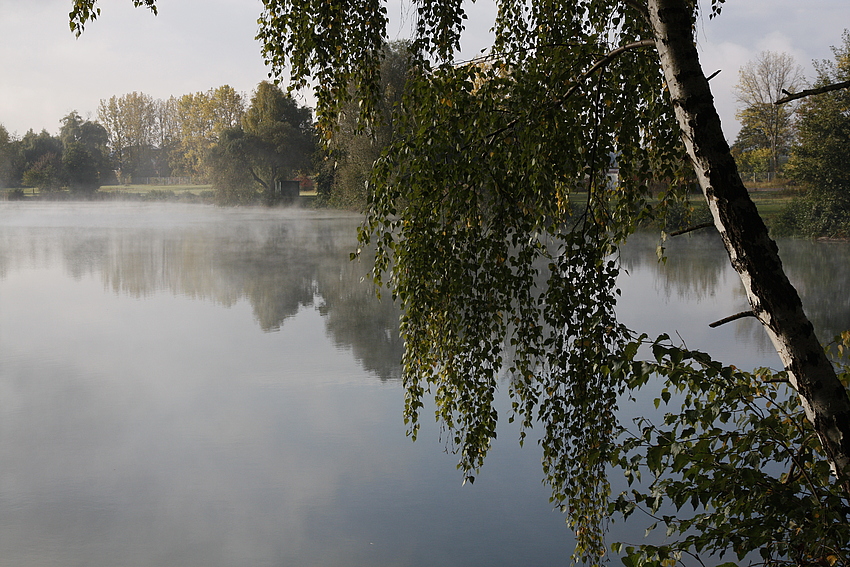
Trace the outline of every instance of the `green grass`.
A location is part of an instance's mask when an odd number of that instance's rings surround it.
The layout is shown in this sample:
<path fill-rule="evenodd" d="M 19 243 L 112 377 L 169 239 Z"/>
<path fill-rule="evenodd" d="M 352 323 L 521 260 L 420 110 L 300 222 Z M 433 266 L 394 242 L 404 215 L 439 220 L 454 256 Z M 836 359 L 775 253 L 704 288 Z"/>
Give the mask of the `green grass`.
<path fill-rule="evenodd" d="M 750 195 L 760 214 L 767 224 L 770 225 L 772 220 L 780 214 L 782 210 L 796 195 L 796 191 L 785 189 L 774 190 L 751 191 Z"/>

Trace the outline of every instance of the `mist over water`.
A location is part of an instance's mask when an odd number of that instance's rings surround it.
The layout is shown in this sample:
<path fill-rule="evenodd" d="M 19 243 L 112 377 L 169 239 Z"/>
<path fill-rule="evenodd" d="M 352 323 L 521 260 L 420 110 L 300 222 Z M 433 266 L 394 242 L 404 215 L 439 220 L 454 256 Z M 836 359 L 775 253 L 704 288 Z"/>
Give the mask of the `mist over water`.
<path fill-rule="evenodd" d="M 293 565 L 334 567 L 567 565 L 573 542 L 540 481 L 539 449 L 532 443 L 517 447 L 517 430 L 506 423 L 476 484 L 464 486 L 427 412 L 416 444 L 405 437 L 397 308 L 389 301 L 378 302 L 364 277 L 369 265 L 349 261 L 360 216 L 327 212 L 256 209 L 220 209 L 198 205 L 95 203 L 2 203 L 0 215 L 0 564 L 16 566 L 84 565 L 171 566 Z M 670 242 L 666 267 L 655 260 L 656 235 L 639 235 L 622 253 L 620 316 L 634 330 L 679 335 L 688 345 L 744 367 L 779 363 L 750 320 L 708 330 L 707 323 L 747 308 L 740 286 L 715 238 L 693 237 Z M 850 248 L 841 244 L 781 242 L 787 265 L 819 327 L 831 332 L 849 328 L 845 272 Z M 509 403 L 499 399 L 503 416 Z"/>

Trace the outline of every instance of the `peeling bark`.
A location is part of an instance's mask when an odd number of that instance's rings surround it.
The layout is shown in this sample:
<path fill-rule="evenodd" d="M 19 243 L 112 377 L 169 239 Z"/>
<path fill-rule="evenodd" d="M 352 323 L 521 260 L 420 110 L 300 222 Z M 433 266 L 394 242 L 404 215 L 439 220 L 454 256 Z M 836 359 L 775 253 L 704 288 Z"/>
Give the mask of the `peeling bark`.
<path fill-rule="evenodd" d="M 776 246 L 741 180 L 723 133 L 707 80 L 700 65 L 694 37 L 693 11 L 688 0 L 648 0 L 649 17 L 665 78 L 686 147 L 714 220 L 729 255 L 732 265 L 740 276 L 753 312 L 768 333 L 788 373 L 790 382 L 797 391 L 808 418 L 812 422 L 834 472 L 850 494 L 850 396 L 838 379 L 803 309 L 799 296 L 784 272 Z"/>

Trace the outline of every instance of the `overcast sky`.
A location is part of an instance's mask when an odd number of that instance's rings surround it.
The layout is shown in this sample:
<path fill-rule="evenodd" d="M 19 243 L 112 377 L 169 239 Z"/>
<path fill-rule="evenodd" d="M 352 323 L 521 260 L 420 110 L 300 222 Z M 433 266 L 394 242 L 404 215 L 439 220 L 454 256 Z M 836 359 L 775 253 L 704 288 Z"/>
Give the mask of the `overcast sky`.
<path fill-rule="evenodd" d="M 76 40 L 67 23 L 72 0 L 0 0 L 0 121 L 11 133 L 24 134 L 29 128 L 57 133 L 60 119 L 74 109 L 85 117 L 95 118 L 99 100 L 138 90 L 160 99 L 205 90 L 226 84 L 248 94 L 267 74 L 255 36 L 261 0 L 158 0 L 160 14 L 155 17 L 146 10 L 133 8 L 131 0 L 100 0 L 102 15 Z M 732 140 L 737 131 L 733 90 L 739 68 L 762 50 L 785 51 L 794 56 L 811 77 L 811 60 L 831 57 L 830 46 L 839 44 L 843 30 L 850 25 L 850 0 L 728 0 L 719 18 L 699 22 L 700 53 L 706 72 L 723 71 L 711 82 L 727 136 Z M 464 41 L 464 58 L 485 47 L 492 14 L 491 2 L 480 0 L 470 11 L 470 32 Z M 390 8 L 392 40 L 407 36 L 409 2 L 392 1 Z"/>

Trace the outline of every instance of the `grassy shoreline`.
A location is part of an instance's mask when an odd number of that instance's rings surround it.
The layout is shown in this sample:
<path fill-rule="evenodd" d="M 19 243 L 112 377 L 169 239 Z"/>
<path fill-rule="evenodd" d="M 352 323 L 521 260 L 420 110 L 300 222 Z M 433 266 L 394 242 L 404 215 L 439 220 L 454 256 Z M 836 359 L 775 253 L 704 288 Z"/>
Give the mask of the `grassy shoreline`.
<path fill-rule="evenodd" d="M 199 185 L 156 185 L 128 184 L 102 186 L 95 192 L 88 194 L 74 194 L 67 190 L 44 191 L 34 188 L 27 188 L 0 190 L 0 200 L 41 200 L 45 201 L 102 200 L 157 201 L 171 201 L 205 203 L 209 204 L 214 203 L 214 193 L 213 186 L 209 184 Z M 299 197 L 299 205 L 306 208 L 312 207 L 316 199 L 316 191 L 302 192 Z"/>
<path fill-rule="evenodd" d="M 57 200 L 120 199 L 154 201 L 180 201 L 212 203 L 214 198 L 213 185 L 151 185 L 130 184 L 102 186 L 92 196 L 74 195 L 66 190 L 46 192 L 42 192 L 36 189 L 25 188 L 14 197 L 9 190 L 0 192 L 0 196 L 4 196 L 10 200 L 17 198 L 21 199 Z M 750 191 L 750 195 L 768 226 L 797 193 L 797 190 L 781 188 L 758 188 Z M 299 199 L 301 207 L 312 207 L 316 199 L 316 192 L 302 192 Z M 700 207 L 703 203 L 700 195 L 693 195 L 692 204 Z M 578 193 L 575 197 L 575 203 L 583 202 L 582 195 Z"/>

